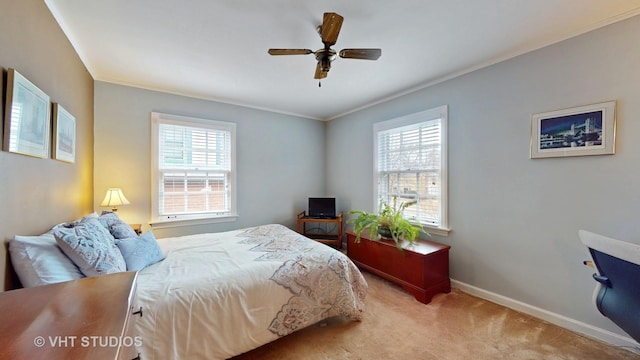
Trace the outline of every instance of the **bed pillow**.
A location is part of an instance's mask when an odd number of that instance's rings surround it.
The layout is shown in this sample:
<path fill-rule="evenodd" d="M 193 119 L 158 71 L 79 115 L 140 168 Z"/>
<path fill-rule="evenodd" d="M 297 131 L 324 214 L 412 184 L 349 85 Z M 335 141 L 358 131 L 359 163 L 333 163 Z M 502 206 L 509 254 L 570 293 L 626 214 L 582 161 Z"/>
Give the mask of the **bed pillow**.
<path fill-rule="evenodd" d="M 116 213 L 110 212 L 103 212 L 99 217 L 100 221 L 105 228 L 108 229 L 112 236 L 116 239 L 124 239 L 126 238 L 137 237 L 136 232 L 126 223 L 120 219 Z"/>
<path fill-rule="evenodd" d="M 55 230 L 54 234 L 57 244 L 62 250 L 80 269 L 84 275 L 91 276 L 107 274 L 126 271 L 126 264 L 117 246 L 113 237 L 97 218 L 85 218 L 79 222 L 68 225 L 71 227 L 62 227 Z"/>
<path fill-rule="evenodd" d="M 67 222 L 61 223 L 58 224 L 53 226 L 47 233 L 53 234 L 53 232 L 57 229 L 65 227 L 69 227 L 73 225 L 71 224 L 77 223 L 87 218 L 96 218 L 96 219 L 100 216 L 95 212 L 78 219 L 71 222 Z"/>
<path fill-rule="evenodd" d="M 50 284 L 79 279 L 84 277 L 83 273 L 77 267 L 70 258 L 65 255 L 57 244 L 54 235 L 49 233 L 38 236 L 24 236 L 16 235 L 9 243 L 9 249 L 12 265 L 23 287 L 31 287 Z"/>
<path fill-rule="evenodd" d="M 148 266 L 156 263 L 164 259 L 164 255 L 155 237 L 151 231 L 149 231 L 139 237 L 132 237 L 118 240 L 117 245 L 126 263 L 127 271 L 136 271 L 141 270 Z"/>

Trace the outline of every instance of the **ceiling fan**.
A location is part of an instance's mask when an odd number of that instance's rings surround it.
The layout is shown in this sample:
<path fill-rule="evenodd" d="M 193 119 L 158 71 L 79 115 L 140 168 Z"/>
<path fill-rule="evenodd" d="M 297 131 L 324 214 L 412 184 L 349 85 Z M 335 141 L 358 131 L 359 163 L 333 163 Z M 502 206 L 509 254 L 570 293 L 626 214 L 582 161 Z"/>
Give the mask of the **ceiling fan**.
<path fill-rule="evenodd" d="M 324 47 L 315 51 L 308 49 L 268 49 L 269 55 L 303 55 L 314 54 L 317 60 L 317 64 L 314 79 L 320 79 L 326 78 L 331 67 L 331 63 L 338 55 L 342 58 L 373 60 L 377 60 L 381 55 L 381 49 L 365 48 L 347 49 L 343 49 L 338 52 L 330 48 L 336 43 L 344 18 L 337 13 L 327 12 L 324 15 L 322 24 L 317 27 L 318 32 L 324 45 Z"/>

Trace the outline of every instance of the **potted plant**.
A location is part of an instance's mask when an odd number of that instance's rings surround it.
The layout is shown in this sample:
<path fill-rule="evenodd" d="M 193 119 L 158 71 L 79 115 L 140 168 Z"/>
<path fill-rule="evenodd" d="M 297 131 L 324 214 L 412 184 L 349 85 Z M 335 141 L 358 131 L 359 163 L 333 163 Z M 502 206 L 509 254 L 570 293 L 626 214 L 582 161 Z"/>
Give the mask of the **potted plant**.
<path fill-rule="evenodd" d="M 348 213 L 358 216 L 347 221 L 354 224 L 353 230 L 356 236 L 355 242 L 358 243 L 363 232 L 367 229 L 370 239 L 376 240 L 380 237 L 393 239 L 398 249 L 402 251 L 402 240 L 405 240 L 412 244 L 415 243 L 417 237 L 423 229 L 422 225 L 418 220 L 414 218 L 410 220 L 403 216 L 403 211 L 408 207 L 416 204 L 416 200 L 402 202 L 397 207 L 397 196 L 394 196 L 392 206 L 381 199 L 379 206 L 379 210 L 377 214 L 367 212 L 359 210 L 353 210 Z"/>

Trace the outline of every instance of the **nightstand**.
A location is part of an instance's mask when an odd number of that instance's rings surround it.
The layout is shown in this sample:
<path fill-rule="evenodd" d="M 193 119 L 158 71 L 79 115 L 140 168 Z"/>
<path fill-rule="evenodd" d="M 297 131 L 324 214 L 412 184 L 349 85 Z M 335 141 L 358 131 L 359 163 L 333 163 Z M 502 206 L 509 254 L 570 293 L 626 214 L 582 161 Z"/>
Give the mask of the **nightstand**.
<path fill-rule="evenodd" d="M 131 228 L 135 231 L 138 236 L 140 236 L 142 232 L 141 229 L 141 224 L 129 224 Z"/>
<path fill-rule="evenodd" d="M 0 308 L 4 310 L 0 315 L 0 358 L 5 359 L 140 359 L 135 347 L 141 345 L 142 339 L 135 337 L 133 332 L 136 318 L 143 315 L 142 309 L 135 307 L 136 281 L 137 271 L 112 274 L 85 278 L 78 280 L 23 289 L 7 291 L 0 294 Z"/>

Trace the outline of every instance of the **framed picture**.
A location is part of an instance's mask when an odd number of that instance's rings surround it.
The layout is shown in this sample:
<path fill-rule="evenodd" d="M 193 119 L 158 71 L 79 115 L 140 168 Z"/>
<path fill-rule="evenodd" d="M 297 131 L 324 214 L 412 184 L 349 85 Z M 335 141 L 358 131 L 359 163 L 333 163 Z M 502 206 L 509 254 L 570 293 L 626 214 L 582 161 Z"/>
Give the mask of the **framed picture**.
<path fill-rule="evenodd" d="M 531 115 L 531 158 L 541 158 L 594 155 L 615 154 L 615 113 L 616 101 L 607 102 L 536 114 Z"/>
<path fill-rule="evenodd" d="M 3 150 L 41 158 L 49 158 L 51 117 L 50 116 L 50 100 L 48 96 L 14 69 L 8 69 L 6 98 L 5 120 Z"/>
<path fill-rule="evenodd" d="M 73 163 L 75 160 L 76 136 L 76 122 L 74 117 L 60 105 L 57 103 L 53 103 L 53 158 L 57 160 Z"/>

